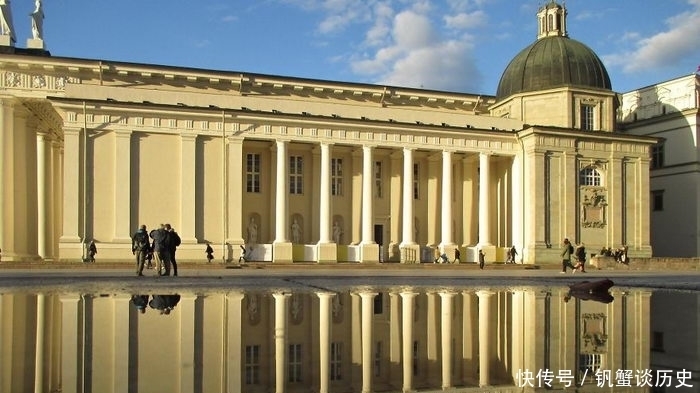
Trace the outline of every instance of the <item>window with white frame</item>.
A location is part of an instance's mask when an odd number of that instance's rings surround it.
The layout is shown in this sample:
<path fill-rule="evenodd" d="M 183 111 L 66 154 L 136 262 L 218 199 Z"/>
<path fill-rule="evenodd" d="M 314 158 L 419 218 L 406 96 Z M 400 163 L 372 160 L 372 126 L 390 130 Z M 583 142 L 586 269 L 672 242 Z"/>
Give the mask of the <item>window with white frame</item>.
<path fill-rule="evenodd" d="M 254 153 L 249 153 L 246 157 L 246 191 L 249 193 L 260 193 L 261 159 L 260 154 Z"/>
<path fill-rule="evenodd" d="M 289 156 L 289 182 L 290 194 L 297 194 L 299 195 L 303 193 L 303 158 L 300 156 Z"/>
<path fill-rule="evenodd" d="M 292 344 L 288 346 L 288 382 L 293 383 L 302 382 L 302 348 L 301 344 Z"/>
<path fill-rule="evenodd" d="M 580 175 L 579 180 L 581 186 L 600 186 L 602 185 L 600 173 L 593 167 L 586 167 L 580 171 Z"/>
<path fill-rule="evenodd" d="M 330 367 L 330 381 L 342 381 L 342 362 L 343 342 L 331 342 Z"/>
<path fill-rule="evenodd" d="M 381 161 L 377 161 L 376 160 L 374 169 L 375 189 L 375 197 L 377 198 L 381 198 L 383 197 L 382 188 L 382 163 Z"/>
<path fill-rule="evenodd" d="M 594 115 L 595 111 L 595 106 L 587 104 L 582 104 L 580 108 L 580 125 L 581 130 L 594 130 L 595 125 L 594 121 L 596 120 Z"/>
<path fill-rule="evenodd" d="M 416 162 L 413 165 L 413 199 L 418 200 L 420 196 L 420 190 L 419 186 L 420 182 L 419 173 L 419 166 Z"/>
<path fill-rule="evenodd" d="M 342 165 L 343 163 L 341 158 L 331 158 L 331 195 L 336 196 L 343 196 L 343 172 Z"/>
<path fill-rule="evenodd" d="M 247 345 L 245 348 L 245 357 L 244 361 L 245 377 L 245 385 L 256 385 L 260 383 L 260 345 Z"/>

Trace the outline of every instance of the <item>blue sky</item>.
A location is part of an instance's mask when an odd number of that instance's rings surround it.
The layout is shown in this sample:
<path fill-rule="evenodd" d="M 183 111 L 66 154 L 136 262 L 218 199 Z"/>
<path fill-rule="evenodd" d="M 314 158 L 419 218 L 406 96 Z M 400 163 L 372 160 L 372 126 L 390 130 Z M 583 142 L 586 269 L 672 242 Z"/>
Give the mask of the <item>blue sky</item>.
<path fill-rule="evenodd" d="M 513 57 L 536 39 L 536 11 L 546 0 L 250 0 L 44 0 L 44 37 L 47 49 L 56 56 L 157 64 L 351 82 L 368 83 L 494 95 L 502 72 Z M 567 0 L 569 36 L 591 47 L 605 62 L 615 91 L 624 92 L 695 72 L 700 64 L 700 0 Z M 34 9 L 34 0 L 15 0 L 11 3 L 18 47 L 24 47 L 31 31 L 29 13 Z"/>

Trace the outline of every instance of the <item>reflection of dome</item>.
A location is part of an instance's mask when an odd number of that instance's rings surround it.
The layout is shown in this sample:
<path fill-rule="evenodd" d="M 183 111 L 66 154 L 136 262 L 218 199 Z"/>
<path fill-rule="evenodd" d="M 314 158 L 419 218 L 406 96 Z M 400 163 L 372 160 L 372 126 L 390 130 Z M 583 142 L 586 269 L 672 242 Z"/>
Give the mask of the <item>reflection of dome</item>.
<path fill-rule="evenodd" d="M 539 29 L 537 41 L 523 50 L 511 61 L 502 75 L 497 92 L 497 101 L 514 94 L 567 86 L 604 89 L 611 90 L 610 78 L 602 62 L 594 52 L 585 45 L 575 40 L 568 38 L 566 31 L 566 9 L 552 1 L 538 12 Z"/>

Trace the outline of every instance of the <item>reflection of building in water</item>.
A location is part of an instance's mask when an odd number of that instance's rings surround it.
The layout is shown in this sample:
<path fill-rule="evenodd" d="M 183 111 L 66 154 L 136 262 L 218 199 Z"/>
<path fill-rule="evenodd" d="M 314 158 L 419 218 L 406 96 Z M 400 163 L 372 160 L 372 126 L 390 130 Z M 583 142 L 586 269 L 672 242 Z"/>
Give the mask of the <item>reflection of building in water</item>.
<path fill-rule="evenodd" d="M 596 385 L 594 371 L 639 370 L 649 369 L 649 291 L 614 292 L 615 301 L 608 304 L 576 300 L 564 302 L 565 289 L 547 291 L 519 290 L 508 292 L 484 290 L 462 290 L 428 291 L 409 289 L 401 291 L 366 291 L 347 293 L 215 293 L 204 295 L 184 294 L 168 316 L 150 309 L 143 315 L 130 303 L 130 294 L 107 296 L 1 294 L 0 350 L 3 358 L 0 379 L 3 392 L 33 391 L 33 385 L 40 386 L 36 391 L 93 392 L 165 392 L 286 392 L 304 391 L 337 392 L 400 391 L 455 388 L 456 392 L 486 386 L 497 386 L 500 392 L 522 391 L 524 370 L 537 374 L 549 369 L 554 377 L 553 387 L 563 387 L 557 377 L 569 372 L 578 379 L 587 371 L 585 383 Z M 534 387 L 545 385 L 535 379 Z"/>

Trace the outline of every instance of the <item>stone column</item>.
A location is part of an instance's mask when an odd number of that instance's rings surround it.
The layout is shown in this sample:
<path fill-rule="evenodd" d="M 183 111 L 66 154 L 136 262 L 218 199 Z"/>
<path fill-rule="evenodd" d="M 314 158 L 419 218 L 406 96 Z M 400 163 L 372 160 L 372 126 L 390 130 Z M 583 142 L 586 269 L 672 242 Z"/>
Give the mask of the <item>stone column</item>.
<path fill-rule="evenodd" d="M 379 250 L 377 245 L 374 240 L 374 216 L 373 203 L 374 199 L 373 190 L 373 170 L 374 166 L 373 157 L 373 146 L 363 146 L 363 164 L 362 187 L 362 229 L 361 252 L 360 262 L 379 262 Z"/>
<path fill-rule="evenodd" d="M 331 241 L 330 231 L 331 225 L 331 208 L 330 204 L 331 200 L 330 184 L 331 180 L 330 167 L 331 159 L 330 144 L 321 142 L 320 146 L 321 154 L 320 177 L 320 198 L 319 205 L 320 209 L 319 214 L 319 241 L 317 245 L 317 262 L 321 263 L 326 262 L 337 262 L 337 245 Z"/>
<path fill-rule="evenodd" d="M 372 320 L 373 312 L 373 301 L 377 293 L 371 292 L 361 292 L 360 295 L 362 303 L 361 312 L 362 346 L 362 393 L 369 393 L 372 389 L 372 370 L 373 360 L 372 356 L 373 338 Z"/>
<path fill-rule="evenodd" d="M 114 227 L 113 242 L 128 243 L 130 248 L 132 232 L 136 229 L 131 227 L 131 152 L 131 131 L 115 131 L 115 159 L 114 166 L 115 170 L 114 174 L 115 178 L 114 213 Z M 188 184 L 189 189 L 194 190 L 193 183 Z M 193 161 L 187 163 L 194 169 Z M 191 211 L 194 212 L 194 206 L 191 206 Z"/>
<path fill-rule="evenodd" d="M 180 228 L 175 228 L 182 240 L 182 243 L 188 243 L 193 244 L 197 242 L 195 233 L 196 221 L 196 187 L 193 186 L 196 184 L 196 164 L 196 134 L 181 134 L 181 159 L 180 163 L 181 169 L 180 187 L 181 191 L 180 216 L 181 217 Z"/>
<path fill-rule="evenodd" d="M 2 156 L 0 159 L 0 192 L 0 247 L 2 250 L 4 260 L 8 260 L 8 257 L 15 252 L 14 245 L 13 229 L 12 226 L 14 222 L 14 202 L 13 191 L 15 187 L 14 178 L 14 144 L 13 140 L 14 124 L 14 105 L 10 100 L 0 99 L 0 153 Z"/>
<path fill-rule="evenodd" d="M 511 246 L 514 245 L 518 254 L 515 259 L 525 261 L 525 253 L 523 240 L 524 236 L 524 222 L 523 215 L 525 207 L 523 197 L 524 193 L 523 186 L 524 178 L 522 154 L 517 154 L 513 159 L 511 167 L 512 190 L 511 188 L 512 210 L 511 222 L 512 232 L 512 242 Z"/>
<path fill-rule="evenodd" d="M 287 293 L 275 293 L 273 295 L 275 302 L 275 319 L 274 323 L 275 329 L 274 333 L 275 341 L 275 393 L 283 393 L 285 390 L 285 385 L 287 378 L 287 317 L 287 308 L 288 300 L 291 294 Z"/>
<path fill-rule="evenodd" d="M 329 371 L 330 361 L 331 331 L 331 300 L 335 294 L 330 292 L 316 292 L 319 299 L 319 373 L 320 377 L 319 386 L 319 393 L 328 393 L 330 381 L 330 369 Z"/>
<path fill-rule="evenodd" d="M 442 379 L 442 390 L 448 389 L 453 386 L 452 377 L 452 363 L 453 353 L 452 346 L 453 332 L 452 328 L 453 310 L 453 299 L 456 294 L 452 292 L 440 292 L 441 302 L 441 343 Z"/>
<path fill-rule="evenodd" d="M 227 232 L 224 242 L 232 244 L 233 255 L 222 255 L 222 260 L 231 261 L 237 263 L 240 255 L 240 250 L 239 245 L 245 244 L 242 227 L 247 224 L 244 222 L 242 210 L 243 190 L 246 188 L 242 177 L 246 167 L 243 157 L 243 139 L 238 137 L 228 137 L 227 173 L 228 177 L 226 195 L 227 197 L 225 202 L 227 207 L 225 216 Z M 228 252 L 226 244 L 222 244 L 224 254 Z"/>
<path fill-rule="evenodd" d="M 273 243 L 273 262 L 280 263 L 291 263 L 293 260 L 293 252 L 292 245 L 287 236 L 288 224 L 288 179 L 288 158 L 287 153 L 288 141 L 284 140 L 276 140 L 276 153 L 277 157 L 276 164 L 276 188 L 275 211 L 275 239 Z"/>
<path fill-rule="evenodd" d="M 413 326 L 414 304 L 417 293 L 410 291 L 401 291 L 402 303 L 402 335 L 403 375 L 403 392 L 408 392 L 413 391 Z"/>
<path fill-rule="evenodd" d="M 70 255 L 74 258 L 82 258 L 81 233 L 80 223 L 82 195 L 81 168 L 82 159 L 81 156 L 81 144 L 80 140 L 81 132 L 79 129 L 64 129 L 64 145 L 63 184 L 63 206 L 62 210 L 63 226 L 61 242 L 68 243 L 75 243 L 75 246 L 71 245 Z"/>
<path fill-rule="evenodd" d="M 51 141 L 49 135 L 45 132 L 37 132 L 36 138 L 37 148 L 37 249 L 38 255 L 42 258 L 46 258 L 49 253 L 47 241 L 50 241 L 50 213 L 51 195 L 49 191 L 51 188 L 50 177 L 49 177 L 51 165 Z"/>
<path fill-rule="evenodd" d="M 442 182 L 441 209 L 442 213 L 441 222 L 441 240 L 440 248 L 449 258 L 453 257 L 456 246 L 453 241 L 452 234 L 453 227 L 452 206 L 453 185 L 452 184 L 453 175 L 452 166 L 452 152 L 448 151 L 442 151 Z"/>
<path fill-rule="evenodd" d="M 479 240 L 478 247 L 481 248 L 491 246 L 490 235 L 490 217 L 489 213 L 490 207 L 489 195 L 490 181 L 490 154 L 486 153 L 479 153 L 479 160 L 480 163 L 479 168 Z"/>
<path fill-rule="evenodd" d="M 481 290 L 476 293 L 479 299 L 479 387 L 490 386 L 490 377 L 491 355 L 492 349 L 490 343 L 490 337 L 492 333 L 491 321 L 491 298 L 495 293 L 488 290 Z"/>
<path fill-rule="evenodd" d="M 409 148 L 403 148 L 403 193 L 402 200 L 403 204 L 402 221 L 402 241 L 400 245 L 401 251 L 401 263 L 420 263 L 420 248 L 414 237 L 414 210 L 413 203 L 414 199 L 413 190 L 414 175 L 413 170 L 414 165 L 413 156 L 413 149 Z"/>

